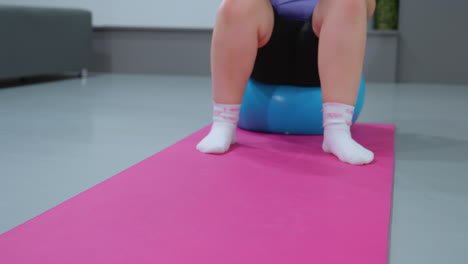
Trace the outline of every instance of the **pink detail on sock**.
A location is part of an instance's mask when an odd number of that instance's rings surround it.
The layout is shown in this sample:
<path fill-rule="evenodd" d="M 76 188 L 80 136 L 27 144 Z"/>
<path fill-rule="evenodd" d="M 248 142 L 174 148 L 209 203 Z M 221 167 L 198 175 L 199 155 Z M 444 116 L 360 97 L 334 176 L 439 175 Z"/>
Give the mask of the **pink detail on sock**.
<path fill-rule="evenodd" d="M 214 111 L 214 115 L 217 116 L 221 115 L 223 112 L 221 111 Z"/>
<path fill-rule="evenodd" d="M 219 117 L 225 120 L 236 121 L 237 121 L 237 118 L 229 116 L 219 115 Z"/>
<path fill-rule="evenodd" d="M 230 111 L 235 111 L 235 112 L 240 110 L 240 107 L 233 107 L 228 110 Z"/>
<path fill-rule="evenodd" d="M 339 113 L 326 113 L 326 115 L 325 113 L 326 117 L 333 118 L 339 118 L 343 117 L 343 114 Z"/>
<path fill-rule="evenodd" d="M 354 114 L 354 111 L 350 109 L 346 109 L 346 113 L 350 114 Z"/>
<path fill-rule="evenodd" d="M 353 125 L 352 124 L 352 122 L 348 120 L 346 120 L 346 124 L 349 126 Z"/>
<path fill-rule="evenodd" d="M 340 103 L 336 103 L 328 102 L 329 103 L 324 103 L 324 105 L 336 106 L 336 105 L 340 106 L 344 105 Z"/>

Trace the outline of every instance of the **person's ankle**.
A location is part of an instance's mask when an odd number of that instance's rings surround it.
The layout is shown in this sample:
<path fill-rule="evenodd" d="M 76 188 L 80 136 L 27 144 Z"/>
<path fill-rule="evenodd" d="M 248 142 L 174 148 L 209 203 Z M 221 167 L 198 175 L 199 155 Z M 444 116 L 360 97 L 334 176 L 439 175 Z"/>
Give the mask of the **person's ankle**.
<path fill-rule="evenodd" d="M 230 145 L 235 143 L 236 139 L 236 131 L 240 113 L 240 104 L 220 104 L 213 101 L 213 123 L 210 131 L 208 135 L 198 144 L 196 148 L 201 152 L 205 153 L 220 154 L 225 153 L 229 149 Z"/>
<path fill-rule="evenodd" d="M 349 105 L 336 103 L 325 103 L 323 109 L 324 131 L 324 138 L 322 148 L 324 152 L 330 153 L 336 156 L 343 162 L 355 165 L 363 165 L 372 162 L 374 158 L 374 154 L 362 146 L 353 139 L 351 135 L 350 129 L 354 112 L 354 107 Z"/>

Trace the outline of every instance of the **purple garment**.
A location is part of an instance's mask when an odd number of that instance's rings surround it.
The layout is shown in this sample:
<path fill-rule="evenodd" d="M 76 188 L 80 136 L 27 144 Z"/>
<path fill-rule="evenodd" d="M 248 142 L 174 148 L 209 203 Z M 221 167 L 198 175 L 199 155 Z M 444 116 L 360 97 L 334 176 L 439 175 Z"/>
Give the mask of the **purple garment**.
<path fill-rule="evenodd" d="M 309 19 L 313 12 L 313 11 L 319 0 L 270 0 L 270 1 L 274 8 L 278 11 L 279 15 L 283 16 L 289 19 L 297 20 L 301 20 L 303 21 Z"/>

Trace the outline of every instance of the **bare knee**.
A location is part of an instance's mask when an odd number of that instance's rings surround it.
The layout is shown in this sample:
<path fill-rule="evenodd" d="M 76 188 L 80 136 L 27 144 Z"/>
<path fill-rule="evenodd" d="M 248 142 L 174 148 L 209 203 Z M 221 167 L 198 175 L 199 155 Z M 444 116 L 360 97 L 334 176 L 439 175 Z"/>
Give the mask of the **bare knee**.
<path fill-rule="evenodd" d="M 342 0 L 338 1 L 334 1 L 337 3 L 332 7 L 336 12 L 340 12 L 342 18 L 351 23 L 363 19 L 363 17 L 367 17 L 367 0 Z"/>
<path fill-rule="evenodd" d="M 273 10 L 269 0 L 223 0 L 217 16 L 217 19 L 222 21 L 225 25 L 241 25 L 245 29 L 249 28 L 257 31 L 259 46 L 263 46 L 269 39 L 273 28 L 274 20 Z"/>
<path fill-rule="evenodd" d="M 312 23 L 314 32 L 319 36 L 322 26 L 325 20 L 330 17 L 338 17 L 348 22 L 348 23 L 352 23 L 366 17 L 369 19 L 372 15 L 375 8 L 375 0 L 321 0 L 315 9 Z"/>
<path fill-rule="evenodd" d="M 374 14 L 376 7 L 376 0 L 367 0 L 367 19 L 370 19 Z"/>
<path fill-rule="evenodd" d="M 374 12 L 376 3 L 376 0 L 342 0 L 342 7 L 346 13 L 345 14 L 349 16 L 351 18 L 360 18 L 365 15 L 367 19 L 371 18 Z"/>
<path fill-rule="evenodd" d="M 254 17 L 256 6 L 256 1 L 248 0 L 223 0 L 220 8 L 218 13 L 218 17 L 226 22 L 231 23 L 235 23 L 240 20 L 244 21 L 246 19 Z"/>

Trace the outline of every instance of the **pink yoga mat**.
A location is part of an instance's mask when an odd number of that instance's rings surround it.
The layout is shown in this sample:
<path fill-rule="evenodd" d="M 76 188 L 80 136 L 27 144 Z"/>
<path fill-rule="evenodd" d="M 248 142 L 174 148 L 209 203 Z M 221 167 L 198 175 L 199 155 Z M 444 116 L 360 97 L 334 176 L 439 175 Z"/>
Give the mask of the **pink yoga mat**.
<path fill-rule="evenodd" d="M 195 151 L 195 144 L 208 132 L 205 128 L 157 154 L 0 236 L 0 263 L 5 264 L 116 264 L 120 263 L 143 264 L 287 264 L 382 264 L 387 262 L 394 155 L 394 127 L 385 125 L 360 125 L 354 127 L 354 137 L 376 153 L 376 160 L 373 164 L 360 167 L 343 164 L 334 157 L 320 152 L 321 136 L 293 136 L 260 134 L 239 130 L 237 147 L 225 155 L 206 155 Z"/>

